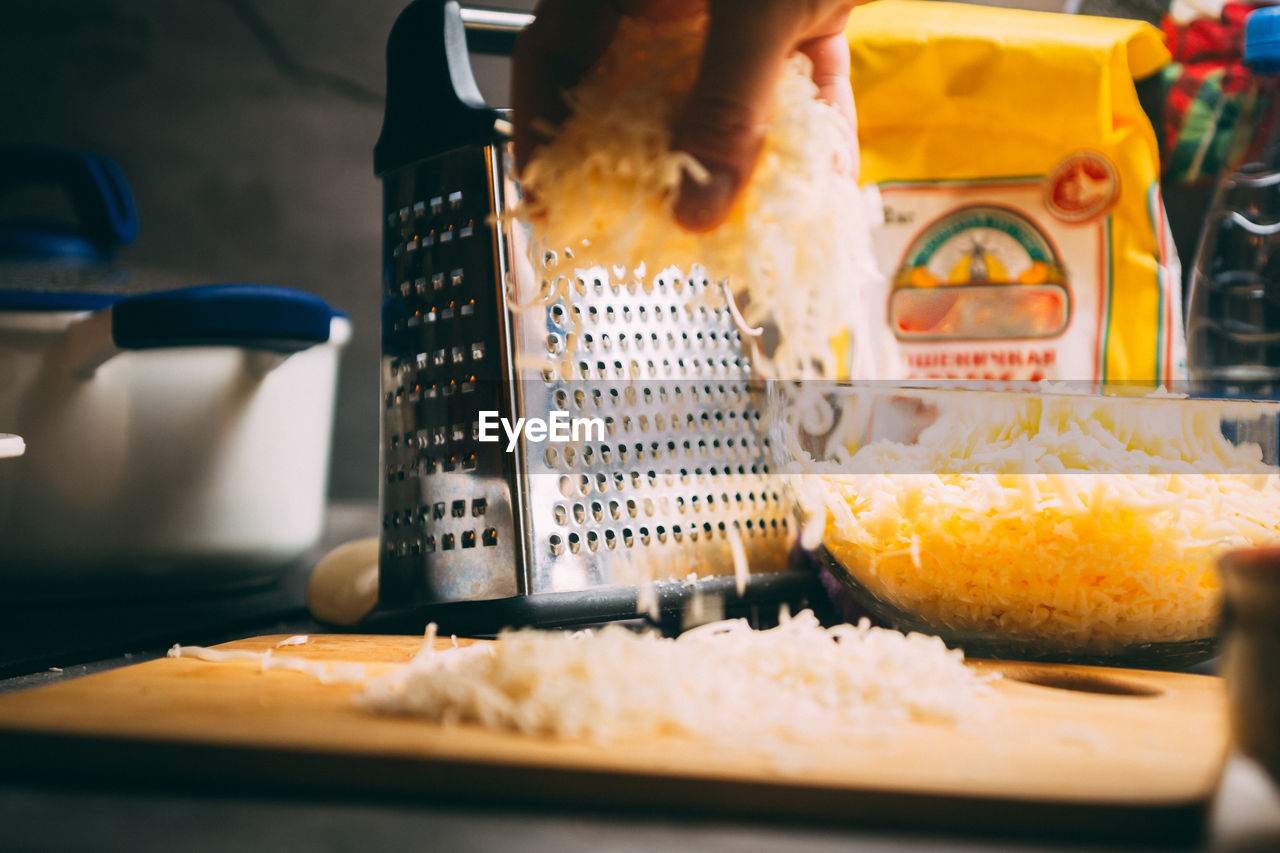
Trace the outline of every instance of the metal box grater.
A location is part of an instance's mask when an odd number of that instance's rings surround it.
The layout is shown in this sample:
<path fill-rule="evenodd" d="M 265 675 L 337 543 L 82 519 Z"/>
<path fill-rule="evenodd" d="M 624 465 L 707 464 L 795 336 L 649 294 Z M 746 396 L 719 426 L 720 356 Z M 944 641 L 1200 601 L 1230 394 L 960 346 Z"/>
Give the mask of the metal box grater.
<path fill-rule="evenodd" d="M 603 271 L 584 271 L 574 283 L 574 299 L 520 312 L 508 305 L 507 293 L 535 293 L 537 278 L 524 256 L 521 228 L 496 219 L 518 197 L 508 145 L 494 128 L 502 114 L 484 104 L 472 75 L 461 8 L 454 1 L 416 0 L 399 17 L 389 38 L 387 112 L 375 155 L 375 170 L 384 183 L 384 244 L 382 344 L 380 610 L 479 631 L 511 624 L 572 624 L 635 616 L 640 583 L 695 574 L 701 579 L 657 584 L 661 607 L 676 610 L 696 587 L 744 603 L 798 599 L 808 575 L 787 569 L 794 525 L 768 472 L 767 441 L 755 430 L 759 416 L 748 393 L 749 366 L 728 310 L 697 304 L 708 283 L 668 275 L 650 291 L 614 284 Z M 508 453 L 505 434 L 496 444 L 480 441 L 482 411 L 506 418 L 599 418 L 604 432 L 561 443 L 522 440 Z M 742 597 L 734 589 L 730 527 L 742 538 L 752 575 Z M 575 327 L 570 370 L 547 370 L 534 362 L 560 361 Z"/>

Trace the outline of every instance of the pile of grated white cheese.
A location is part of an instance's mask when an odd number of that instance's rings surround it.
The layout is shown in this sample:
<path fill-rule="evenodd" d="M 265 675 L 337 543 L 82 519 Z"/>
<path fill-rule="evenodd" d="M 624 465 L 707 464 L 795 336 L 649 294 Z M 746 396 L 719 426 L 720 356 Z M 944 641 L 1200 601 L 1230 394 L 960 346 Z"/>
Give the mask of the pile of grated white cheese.
<path fill-rule="evenodd" d="M 529 255 L 541 269 L 542 283 L 535 306 L 562 299 L 569 305 L 578 269 L 609 269 L 618 286 L 652 288 L 656 275 L 674 268 L 692 274 L 700 268 L 711 282 L 725 281 L 737 300 L 730 303 L 746 337 L 757 340 L 764 326 L 777 331 L 777 348 L 756 355 L 754 366 L 763 374 L 795 378 L 842 375 L 852 366 L 855 375 L 882 375 L 897 362 L 870 351 L 868 335 L 852 334 L 852 352 L 839 354 L 870 298 L 869 289 L 882 281 L 872 255 L 866 202 L 856 182 L 856 142 L 846 120 L 830 105 L 819 99 L 807 57 L 794 55 L 778 85 L 758 164 L 726 222 L 707 233 L 693 234 L 674 225 L 672 209 L 683 174 L 705 176 L 705 170 L 690 154 L 671 150 L 672 124 L 694 80 L 704 34 L 703 26 L 662 25 L 626 18 L 609 50 L 584 81 L 566 95 L 572 114 L 537 153 L 520 176 L 525 195 L 514 214 L 530 226 Z"/>
<path fill-rule="evenodd" d="M 964 666 L 962 652 L 947 649 L 937 638 L 870 627 L 867 623 L 823 628 L 808 610 L 770 630 L 756 631 L 740 620 L 716 622 L 693 629 L 672 640 L 615 626 L 575 634 L 527 629 L 505 631 L 497 642 L 435 652 L 433 625 L 421 652 L 405 668 L 368 682 L 356 701 L 373 711 L 420 716 L 443 723 L 476 723 L 490 728 L 611 743 L 642 735 L 677 734 L 757 749 L 881 733 L 908 722 L 960 723 L 977 717 L 988 678 Z"/>
<path fill-rule="evenodd" d="M 1188 641 L 1213 635 L 1221 590 L 1213 563 L 1225 550 L 1280 541 L 1280 469 L 1263 463 L 1258 445 L 1235 445 L 1222 436 L 1220 407 L 1180 400 L 1123 400 L 1027 394 L 954 399 L 913 444 L 879 440 L 829 464 L 810 467 L 821 476 L 799 478 L 799 489 L 818 502 L 825 524 L 806 530 L 807 545 L 822 543 L 855 581 L 885 602 L 941 627 L 1023 638 L 1071 650 L 1109 651 L 1133 643 Z"/>

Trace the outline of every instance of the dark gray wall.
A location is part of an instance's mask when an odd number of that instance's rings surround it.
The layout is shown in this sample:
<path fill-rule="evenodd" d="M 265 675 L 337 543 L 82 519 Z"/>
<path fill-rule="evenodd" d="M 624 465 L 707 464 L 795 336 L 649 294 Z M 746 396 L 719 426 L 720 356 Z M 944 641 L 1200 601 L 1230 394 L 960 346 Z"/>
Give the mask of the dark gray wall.
<path fill-rule="evenodd" d="M 340 497 L 376 495 L 380 187 L 372 174 L 371 153 L 380 126 L 386 37 L 403 0 L 0 0 L 0 140 L 59 144 L 104 153 L 120 163 L 136 193 L 142 222 L 139 241 L 120 256 L 123 263 L 179 285 L 243 279 L 289 285 L 315 292 L 351 314 L 357 333 L 342 362 L 331 492 Z M 501 59 L 476 62 L 486 96 L 505 106 L 507 69 Z M 528 9 L 533 0 L 486 4 Z"/>

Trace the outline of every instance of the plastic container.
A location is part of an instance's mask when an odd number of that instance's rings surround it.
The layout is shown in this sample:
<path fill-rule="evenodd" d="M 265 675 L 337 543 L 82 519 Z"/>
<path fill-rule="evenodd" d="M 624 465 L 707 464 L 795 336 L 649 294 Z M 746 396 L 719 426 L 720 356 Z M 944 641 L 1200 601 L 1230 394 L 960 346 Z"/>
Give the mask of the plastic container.
<path fill-rule="evenodd" d="M 1241 112 L 1231 149 L 1241 151 L 1239 165 L 1219 182 L 1205 222 L 1195 257 L 1188 302 L 1188 370 L 1194 392 L 1207 395 L 1258 398 L 1280 398 L 1280 72 L 1280 7 L 1256 10 L 1246 21 L 1244 59 L 1257 78 Z"/>
<path fill-rule="evenodd" d="M 1272 543 L 1280 532 L 1280 483 L 1277 447 L 1280 402 L 1089 394 L 1011 392 L 846 384 L 789 386 L 770 387 L 770 441 L 775 463 L 798 507 L 806 544 L 822 564 L 846 619 L 865 615 L 897 629 L 934 634 L 976 656 L 1167 668 L 1188 666 L 1213 655 L 1222 595 L 1214 564 L 1226 550 Z"/>
<path fill-rule="evenodd" d="M 115 251 L 133 241 L 138 225 L 129 186 L 115 165 L 98 155 L 44 147 L 0 145 L 0 433 L 17 432 L 26 440 L 22 456 L 0 462 L 0 580 L 10 601 L 186 596 L 254 587 L 273 582 L 318 540 L 323 523 L 338 358 L 351 333 L 349 319 L 317 297 L 297 290 L 256 284 L 225 284 L 155 289 L 164 277 L 142 284 L 115 262 Z M 23 449 L 21 440 L 0 434 L 0 458 Z"/>

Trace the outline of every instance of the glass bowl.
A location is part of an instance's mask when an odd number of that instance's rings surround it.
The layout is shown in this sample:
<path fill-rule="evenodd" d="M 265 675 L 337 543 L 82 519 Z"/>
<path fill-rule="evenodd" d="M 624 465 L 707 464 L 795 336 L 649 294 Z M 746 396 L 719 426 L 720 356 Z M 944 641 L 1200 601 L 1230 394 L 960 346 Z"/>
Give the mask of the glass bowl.
<path fill-rule="evenodd" d="M 1216 558 L 1231 549 L 1280 543 L 1280 403 L 1188 398 L 1123 389 L 1077 389 L 1064 385 L 1030 391 L 981 390 L 946 386 L 904 387 L 873 383 L 773 383 L 767 388 L 771 453 L 803 525 L 803 541 L 853 604 L 880 622 L 902 630 L 934 634 L 976 656 L 1180 669 L 1212 656 L 1222 600 Z"/>

